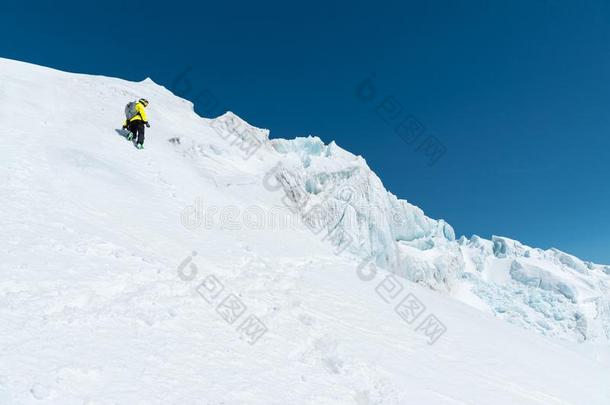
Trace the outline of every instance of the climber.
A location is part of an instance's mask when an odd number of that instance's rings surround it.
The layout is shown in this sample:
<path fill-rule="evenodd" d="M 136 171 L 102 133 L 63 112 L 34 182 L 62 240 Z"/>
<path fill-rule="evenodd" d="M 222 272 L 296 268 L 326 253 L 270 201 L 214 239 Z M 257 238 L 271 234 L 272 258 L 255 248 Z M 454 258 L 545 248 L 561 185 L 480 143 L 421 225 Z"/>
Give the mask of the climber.
<path fill-rule="evenodd" d="M 144 126 L 150 128 L 145 110 L 149 103 L 147 99 L 142 98 L 135 102 L 128 103 L 125 109 L 126 120 L 123 125 L 123 129 L 130 131 L 126 138 L 129 140 L 136 139 L 136 147 L 139 149 L 143 149 L 143 144 L 145 136 L 145 131 Z"/>

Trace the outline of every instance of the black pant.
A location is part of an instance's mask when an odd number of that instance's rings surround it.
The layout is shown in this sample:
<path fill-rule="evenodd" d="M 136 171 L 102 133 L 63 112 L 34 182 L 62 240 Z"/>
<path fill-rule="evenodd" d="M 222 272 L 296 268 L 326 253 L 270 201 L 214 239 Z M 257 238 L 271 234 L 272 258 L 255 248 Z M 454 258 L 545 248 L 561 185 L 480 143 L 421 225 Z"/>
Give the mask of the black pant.
<path fill-rule="evenodd" d="M 145 127 L 143 121 L 139 120 L 137 120 L 129 122 L 128 127 L 129 131 L 133 134 L 135 138 L 137 143 L 142 144 L 143 144 L 145 136 Z"/>

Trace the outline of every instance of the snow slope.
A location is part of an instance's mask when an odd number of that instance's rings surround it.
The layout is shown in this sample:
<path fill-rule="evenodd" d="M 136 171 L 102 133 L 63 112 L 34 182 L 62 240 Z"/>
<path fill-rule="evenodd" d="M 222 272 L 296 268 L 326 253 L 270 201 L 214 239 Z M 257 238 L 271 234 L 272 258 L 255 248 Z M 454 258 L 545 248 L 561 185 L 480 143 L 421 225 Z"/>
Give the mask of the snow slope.
<path fill-rule="evenodd" d="M 190 103 L 149 80 L 134 83 L 112 78 L 72 74 L 0 58 L 0 207 L 2 261 L 0 268 L 0 404 L 358 404 L 606 404 L 610 402 L 610 357 L 608 349 L 608 267 L 585 263 L 563 252 L 535 250 L 505 238 L 457 238 L 447 222 L 426 217 L 422 210 L 389 194 L 362 158 L 313 138 L 268 140 L 268 131 L 253 128 L 230 112 L 215 121 L 196 116 Z M 118 132 L 125 102 L 141 97 L 149 99 L 150 128 L 144 152 L 134 149 Z M 266 329 L 253 332 L 242 325 L 257 318 Z M 416 312 L 395 311 L 403 302 L 416 303 Z"/>

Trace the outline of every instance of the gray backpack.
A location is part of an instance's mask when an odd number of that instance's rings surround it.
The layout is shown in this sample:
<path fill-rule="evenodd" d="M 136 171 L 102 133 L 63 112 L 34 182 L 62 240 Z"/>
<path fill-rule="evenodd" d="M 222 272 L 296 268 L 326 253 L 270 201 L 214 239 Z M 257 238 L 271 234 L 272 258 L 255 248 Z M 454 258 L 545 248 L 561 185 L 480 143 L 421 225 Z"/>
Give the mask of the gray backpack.
<path fill-rule="evenodd" d="M 126 118 L 128 121 L 130 120 L 138 114 L 136 107 L 137 102 L 136 101 L 132 101 L 127 104 L 125 108 L 125 114 Z"/>

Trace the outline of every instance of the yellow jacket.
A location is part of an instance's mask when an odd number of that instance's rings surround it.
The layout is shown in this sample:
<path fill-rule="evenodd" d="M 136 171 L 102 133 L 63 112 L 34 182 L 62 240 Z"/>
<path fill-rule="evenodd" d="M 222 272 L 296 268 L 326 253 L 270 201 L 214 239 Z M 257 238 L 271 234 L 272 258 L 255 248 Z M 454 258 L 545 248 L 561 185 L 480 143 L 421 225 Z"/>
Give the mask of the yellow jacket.
<path fill-rule="evenodd" d="M 131 122 L 138 121 L 148 122 L 147 117 L 145 110 L 145 107 L 139 102 L 137 102 L 135 106 L 137 113 L 135 116 L 130 119 L 125 121 L 124 125 L 126 125 Z"/>

